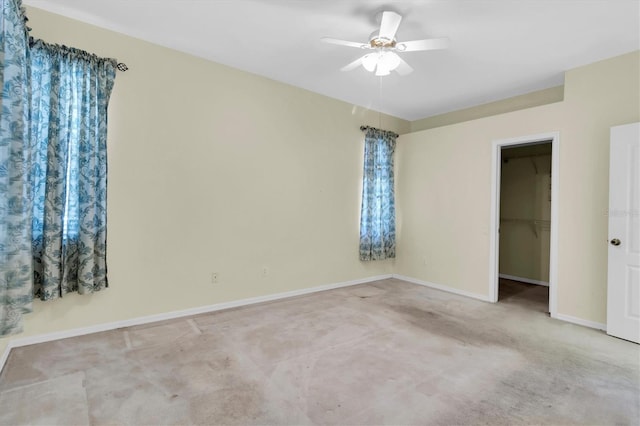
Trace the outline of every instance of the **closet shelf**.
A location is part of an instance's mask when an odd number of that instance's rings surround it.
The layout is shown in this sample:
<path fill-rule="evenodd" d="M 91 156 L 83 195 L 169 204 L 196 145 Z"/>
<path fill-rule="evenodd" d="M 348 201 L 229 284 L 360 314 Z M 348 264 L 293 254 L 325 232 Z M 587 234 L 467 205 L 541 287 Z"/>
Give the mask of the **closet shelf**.
<path fill-rule="evenodd" d="M 528 219 L 508 218 L 500 218 L 500 223 L 517 223 L 530 225 L 533 233 L 535 234 L 536 238 L 538 238 L 538 231 L 550 231 L 551 227 L 551 220 Z"/>

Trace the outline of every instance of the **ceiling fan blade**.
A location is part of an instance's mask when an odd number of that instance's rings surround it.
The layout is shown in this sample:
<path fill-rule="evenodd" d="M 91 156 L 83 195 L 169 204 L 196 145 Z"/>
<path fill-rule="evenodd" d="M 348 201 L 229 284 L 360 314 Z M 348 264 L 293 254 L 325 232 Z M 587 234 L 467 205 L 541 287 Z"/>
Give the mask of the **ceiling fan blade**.
<path fill-rule="evenodd" d="M 399 75 L 404 76 L 409 74 L 413 72 L 413 68 L 409 65 L 401 58 L 399 58 L 400 60 L 398 67 L 397 66 L 396 71 Z"/>
<path fill-rule="evenodd" d="M 388 40 L 393 40 L 400 24 L 402 16 L 394 12 L 390 11 L 384 11 L 382 15 L 380 28 L 378 36 L 381 38 L 384 38 Z"/>
<path fill-rule="evenodd" d="M 448 48 L 450 44 L 450 39 L 446 38 L 439 38 L 419 40 L 410 41 L 398 43 L 396 45 L 396 49 L 401 52 L 421 51 L 428 50 L 444 49 Z"/>
<path fill-rule="evenodd" d="M 322 40 L 321 41 L 326 43 L 339 45 L 344 46 L 359 48 L 370 48 L 370 45 L 356 42 L 354 42 L 343 40 L 328 37 L 324 37 L 320 39 Z"/>
<path fill-rule="evenodd" d="M 345 66 L 340 69 L 340 70 L 344 72 L 353 70 L 354 69 L 361 65 L 364 56 L 359 58 Z"/>

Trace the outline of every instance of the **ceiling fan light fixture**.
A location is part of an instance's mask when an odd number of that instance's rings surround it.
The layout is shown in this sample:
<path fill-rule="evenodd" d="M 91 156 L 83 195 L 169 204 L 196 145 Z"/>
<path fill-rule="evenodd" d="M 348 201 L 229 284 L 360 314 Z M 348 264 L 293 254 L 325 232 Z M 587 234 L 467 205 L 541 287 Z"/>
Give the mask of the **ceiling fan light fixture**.
<path fill-rule="evenodd" d="M 388 75 L 400 65 L 400 57 L 394 53 L 389 51 L 380 50 L 366 55 L 362 59 L 362 64 L 365 69 L 370 72 L 375 72 L 375 76 L 384 76 Z"/>
<path fill-rule="evenodd" d="M 378 61 L 378 65 L 390 70 L 390 71 L 395 70 L 399 66 L 400 62 L 400 57 L 393 52 L 385 51 L 381 53 Z"/>
<path fill-rule="evenodd" d="M 390 71 L 392 71 L 380 65 L 377 66 L 375 74 L 377 76 L 385 76 L 390 75 Z"/>
<path fill-rule="evenodd" d="M 370 72 L 372 72 L 375 70 L 378 63 L 378 54 L 376 53 L 369 53 L 362 58 L 362 64 L 365 69 Z"/>

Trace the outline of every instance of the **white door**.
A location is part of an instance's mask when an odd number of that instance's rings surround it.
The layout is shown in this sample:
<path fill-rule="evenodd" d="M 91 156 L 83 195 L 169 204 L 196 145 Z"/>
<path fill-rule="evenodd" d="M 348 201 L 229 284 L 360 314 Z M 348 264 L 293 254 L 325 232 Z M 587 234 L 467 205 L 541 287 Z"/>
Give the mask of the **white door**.
<path fill-rule="evenodd" d="M 608 273 L 607 334 L 640 343 L 640 123 L 611 127 L 610 158 L 610 173 Z"/>

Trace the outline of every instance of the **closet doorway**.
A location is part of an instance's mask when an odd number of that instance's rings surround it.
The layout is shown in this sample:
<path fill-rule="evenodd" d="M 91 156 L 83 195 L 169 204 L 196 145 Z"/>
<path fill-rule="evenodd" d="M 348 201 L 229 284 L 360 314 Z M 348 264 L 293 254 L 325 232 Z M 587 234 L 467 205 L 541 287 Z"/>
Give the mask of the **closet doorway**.
<path fill-rule="evenodd" d="M 551 206 L 551 166 L 552 160 L 551 141 L 539 143 L 502 147 L 501 152 L 499 251 L 499 287 L 498 302 L 513 298 L 530 307 L 547 311 L 549 278 Z"/>
<path fill-rule="evenodd" d="M 554 133 L 494 142 L 492 205 L 490 296 L 493 302 L 503 301 L 518 304 L 555 315 L 556 297 L 555 278 L 556 274 L 557 230 L 553 225 L 557 222 L 557 170 L 558 134 Z"/>

